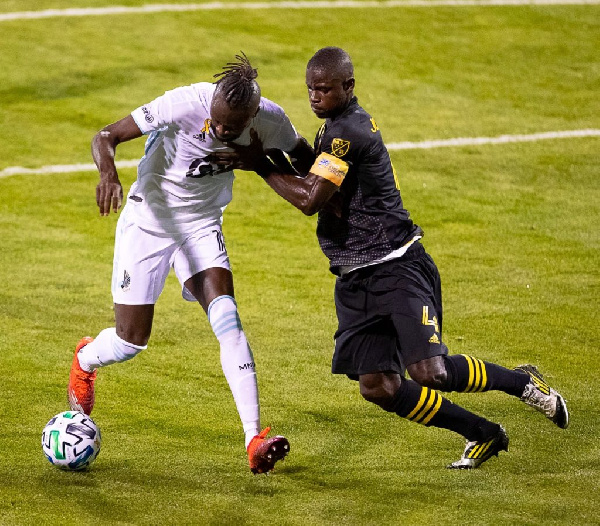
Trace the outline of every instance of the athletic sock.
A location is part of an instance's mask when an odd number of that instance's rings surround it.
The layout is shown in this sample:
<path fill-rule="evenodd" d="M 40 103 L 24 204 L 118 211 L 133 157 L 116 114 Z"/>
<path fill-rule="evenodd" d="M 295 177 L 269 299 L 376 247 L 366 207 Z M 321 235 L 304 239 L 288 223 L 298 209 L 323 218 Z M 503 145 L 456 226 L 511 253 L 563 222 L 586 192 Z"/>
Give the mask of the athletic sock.
<path fill-rule="evenodd" d="M 86 371 L 91 372 L 97 368 L 119 362 L 123 362 L 134 358 L 138 353 L 147 348 L 147 346 L 138 346 L 125 341 L 118 336 L 115 328 L 107 328 L 100 332 L 96 338 L 90 343 L 84 346 L 78 353 L 78 358 L 81 368 Z"/>
<path fill-rule="evenodd" d="M 237 305 L 233 297 L 226 295 L 215 298 L 208 307 L 208 319 L 220 344 L 220 354 L 222 368 L 231 390 L 244 430 L 246 448 L 254 436 L 260 432 L 260 412 L 257 379 L 253 355 L 244 333 L 237 309 Z"/>
<path fill-rule="evenodd" d="M 498 390 L 520 398 L 531 377 L 524 372 L 511 370 L 495 364 L 487 362 L 465 355 L 443 356 L 446 367 L 447 375 L 447 385 L 439 389 L 443 391 L 470 392 L 479 392 L 493 390 Z"/>
<path fill-rule="evenodd" d="M 470 441 L 482 441 L 494 435 L 499 429 L 498 425 L 468 411 L 444 398 L 437 391 L 422 386 L 411 380 L 402 379 L 400 387 L 390 403 L 385 409 L 411 421 L 428 426 L 432 426 L 451 430 L 463 436 Z"/>

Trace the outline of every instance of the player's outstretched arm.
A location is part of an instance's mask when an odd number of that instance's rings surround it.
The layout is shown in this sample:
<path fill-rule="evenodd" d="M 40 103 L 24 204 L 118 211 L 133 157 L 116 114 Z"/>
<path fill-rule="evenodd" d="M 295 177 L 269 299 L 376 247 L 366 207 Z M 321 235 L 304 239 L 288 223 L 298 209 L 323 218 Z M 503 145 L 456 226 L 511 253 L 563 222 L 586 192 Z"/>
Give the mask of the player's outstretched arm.
<path fill-rule="evenodd" d="M 101 216 L 109 216 L 111 208 L 116 213 L 122 204 L 123 192 L 115 164 L 115 151 L 118 144 L 140 137 L 142 133 L 131 115 L 107 126 L 101 130 L 93 137 L 91 146 L 92 156 L 100 174 L 100 180 L 96 189 L 96 200 Z"/>

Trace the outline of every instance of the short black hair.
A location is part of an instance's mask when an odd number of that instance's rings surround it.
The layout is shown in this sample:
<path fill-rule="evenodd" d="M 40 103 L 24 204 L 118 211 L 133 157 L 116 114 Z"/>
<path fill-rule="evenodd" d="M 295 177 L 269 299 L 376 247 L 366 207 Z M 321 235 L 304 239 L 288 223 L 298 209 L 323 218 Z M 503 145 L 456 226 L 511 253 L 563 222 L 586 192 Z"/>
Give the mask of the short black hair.
<path fill-rule="evenodd" d="M 338 47 L 324 47 L 317 51 L 309 61 L 307 65 L 307 69 L 334 71 L 339 73 L 346 78 L 342 80 L 346 80 L 354 76 L 353 64 L 349 55 L 346 51 Z"/>
<path fill-rule="evenodd" d="M 256 96 L 260 97 L 260 88 L 256 80 L 258 73 L 256 69 L 252 67 L 248 58 L 244 52 L 239 55 L 234 55 L 238 62 L 229 62 L 220 73 L 215 74 L 217 88 L 222 94 L 224 98 L 231 108 L 238 108 L 248 106 Z"/>

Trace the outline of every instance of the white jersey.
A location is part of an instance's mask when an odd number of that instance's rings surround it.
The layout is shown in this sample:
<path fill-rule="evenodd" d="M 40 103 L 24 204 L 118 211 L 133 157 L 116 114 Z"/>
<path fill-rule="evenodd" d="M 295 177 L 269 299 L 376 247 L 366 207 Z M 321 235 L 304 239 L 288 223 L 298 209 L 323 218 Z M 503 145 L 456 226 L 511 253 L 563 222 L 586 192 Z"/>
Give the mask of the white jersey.
<path fill-rule="evenodd" d="M 231 170 L 226 171 L 206 161 L 206 157 L 213 152 L 231 150 L 215 137 L 211 129 L 210 105 L 217 85 L 210 83 L 198 83 L 169 91 L 149 103 L 134 110 L 131 114 L 141 131 L 149 136 L 146 142 L 145 153 L 139 164 L 137 177 L 128 194 L 128 206 L 133 209 L 136 221 L 141 227 L 153 231 L 173 234 L 186 232 L 221 222 L 223 210 L 231 200 L 234 176 Z M 250 128 L 255 129 L 265 149 L 276 148 L 289 152 L 295 148 L 298 140 L 297 132 L 281 107 L 268 99 L 261 98 L 259 111 L 240 137 L 233 142 L 242 145 L 250 145 Z"/>

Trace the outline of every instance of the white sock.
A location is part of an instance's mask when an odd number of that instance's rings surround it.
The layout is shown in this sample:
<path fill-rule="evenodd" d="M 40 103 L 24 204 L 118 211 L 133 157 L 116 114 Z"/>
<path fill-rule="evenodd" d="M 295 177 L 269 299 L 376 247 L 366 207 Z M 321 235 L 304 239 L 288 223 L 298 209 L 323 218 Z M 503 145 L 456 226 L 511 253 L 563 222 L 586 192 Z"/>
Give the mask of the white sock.
<path fill-rule="evenodd" d="M 260 432 L 260 412 L 257 379 L 253 355 L 245 336 L 237 310 L 237 305 L 233 297 L 225 295 L 214 299 L 208 307 L 208 319 L 220 344 L 220 354 L 222 368 L 231 390 L 244 430 L 246 448 L 254 436 Z"/>
<path fill-rule="evenodd" d="M 115 328 L 108 328 L 100 332 L 94 341 L 84 346 L 78 353 L 78 358 L 81 368 L 86 371 L 91 372 L 97 368 L 112 364 L 118 362 L 123 362 L 131 359 L 148 346 L 139 346 L 126 342 L 117 335 Z"/>

